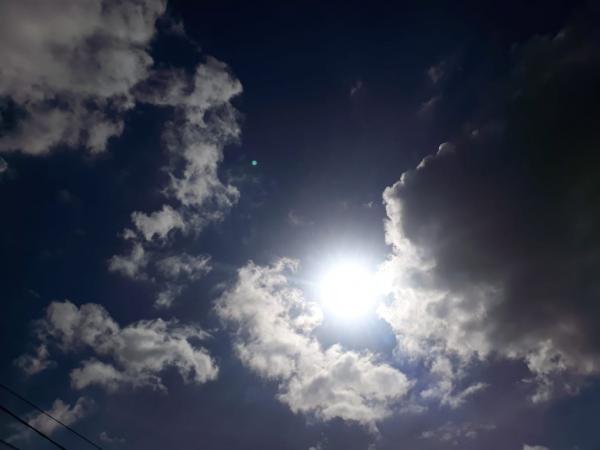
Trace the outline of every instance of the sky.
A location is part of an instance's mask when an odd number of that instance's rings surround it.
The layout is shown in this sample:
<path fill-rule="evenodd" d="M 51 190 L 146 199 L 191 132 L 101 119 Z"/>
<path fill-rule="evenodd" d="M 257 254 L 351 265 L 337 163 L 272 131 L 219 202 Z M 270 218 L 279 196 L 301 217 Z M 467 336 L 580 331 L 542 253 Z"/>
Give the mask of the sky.
<path fill-rule="evenodd" d="M 0 3 L 0 252 L 0 381 L 105 449 L 477 450 L 600 450 L 597 419 L 600 415 L 600 171 L 600 8 L 593 1 L 259 2 L 156 0 L 9 0 Z M 1 388 L 0 404 L 69 449 L 94 448 Z M 56 448 L 5 414 L 1 414 L 0 439 L 22 450 Z"/>

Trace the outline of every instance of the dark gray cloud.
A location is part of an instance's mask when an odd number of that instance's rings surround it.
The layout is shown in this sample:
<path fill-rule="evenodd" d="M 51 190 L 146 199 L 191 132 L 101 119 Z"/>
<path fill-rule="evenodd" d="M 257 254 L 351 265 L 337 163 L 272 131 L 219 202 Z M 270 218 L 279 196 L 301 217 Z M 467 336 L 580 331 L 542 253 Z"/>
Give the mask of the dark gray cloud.
<path fill-rule="evenodd" d="M 487 358 L 493 354 L 524 360 L 535 379 L 538 388 L 533 400 L 547 400 L 555 388 L 577 389 L 572 378 L 600 372 L 600 333 L 596 324 L 600 294 L 597 269 L 600 265 L 600 180 L 597 175 L 598 153 L 600 146 L 600 79 L 600 38 L 593 13 L 576 17 L 556 36 L 539 36 L 513 49 L 514 69 L 483 108 L 477 119 L 479 132 L 456 136 L 454 144 L 443 144 L 435 155 L 427 156 L 416 169 L 404 173 L 397 183 L 385 191 L 384 197 L 388 213 L 387 238 L 396 250 L 390 264 L 397 272 L 396 301 L 382 313 L 398 334 L 400 346 L 418 352 L 425 342 L 436 342 L 434 349 L 460 356 L 462 361 Z"/>

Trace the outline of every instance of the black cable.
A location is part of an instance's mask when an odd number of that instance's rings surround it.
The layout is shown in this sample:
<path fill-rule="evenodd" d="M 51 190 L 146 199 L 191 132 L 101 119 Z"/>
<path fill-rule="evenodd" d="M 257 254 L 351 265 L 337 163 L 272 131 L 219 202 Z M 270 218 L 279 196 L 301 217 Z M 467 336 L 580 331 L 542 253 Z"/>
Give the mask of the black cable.
<path fill-rule="evenodd" d="M 36 428 L 20 417 L 2 405 L 0 405 L 0 409 L 12 417 L 44 438 L 53 444 L 57 447 L 63 450 L 68 450 L 63 446 L 55 441 L 44 433 Z"/>
<path fill-rule="evenodd" d="M 0 439 L 0 444 L 2 444 L 9 448 L 13 449 L 14 450 L 19 450 L 18 448 L 10 443 L 5 441 L 2 439 Z"/>
<path fill-rule="evenodd" d="M 41 413 L 45 415 L 67 429 L 85 441 L 99 450 L 103 450 L 101 447 L 83 435 L 64 423 L 58 419 L 54 417 L 41 408 L 36 405 L 22 396 L 9 387 L 1 383 L 0 382 L 0 387 L 13 395 Z"/>

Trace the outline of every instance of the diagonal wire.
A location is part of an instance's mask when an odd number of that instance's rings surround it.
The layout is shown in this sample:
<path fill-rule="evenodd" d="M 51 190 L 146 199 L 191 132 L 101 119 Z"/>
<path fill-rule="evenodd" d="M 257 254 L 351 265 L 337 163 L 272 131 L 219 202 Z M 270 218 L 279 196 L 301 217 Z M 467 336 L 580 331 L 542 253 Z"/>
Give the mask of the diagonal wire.
<path fill-rule="evenodd" d="M 0 382 L 0 387 L 38 411 L 53 420 L 57 423 L 64 427 L 91 445 L 99 450 L 103 450 L 101 447 L 71 427 L 67 425 L 30 401 L 25 398 L 9 387 L 1 383 Z"/>
<path fill-rule="evenodd" d="M 17 447 L 6 441 L 2 439 L 0 439 L 0 444 L 2 444 L 7 447 L 14 450 L 19 450 L 18 447 Z"/>
<path fill-rule="evenodd" d="M 63 446 L 55 441 L 47 435 L 30 424 L 28 422 L 17 415 L 4 406 L 0 404 L 0 409 L 21 423 L 35 432 L 42 437 L 50 442 L 57 447 L 63 450 L 68 450 Z"/>

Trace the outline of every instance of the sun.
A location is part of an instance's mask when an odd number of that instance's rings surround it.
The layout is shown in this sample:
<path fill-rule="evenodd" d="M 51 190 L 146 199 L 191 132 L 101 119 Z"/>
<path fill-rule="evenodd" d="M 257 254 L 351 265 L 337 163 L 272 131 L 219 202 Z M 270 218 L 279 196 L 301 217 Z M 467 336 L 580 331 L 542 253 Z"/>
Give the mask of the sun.
<path fill-rule="evenodd" d="M 364 265 L 351 261 L 347 261 L 336 264 L 326 271 L 319 284 L 319 293 L 321 301 L 327 311 L 338 318 L 346 320 L 357 320 L 372 311 L 380 291 L 375 275 Z"/>

